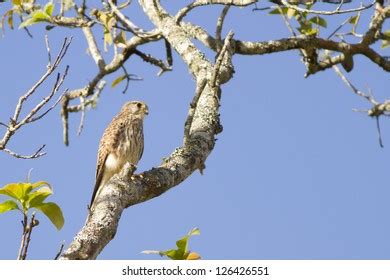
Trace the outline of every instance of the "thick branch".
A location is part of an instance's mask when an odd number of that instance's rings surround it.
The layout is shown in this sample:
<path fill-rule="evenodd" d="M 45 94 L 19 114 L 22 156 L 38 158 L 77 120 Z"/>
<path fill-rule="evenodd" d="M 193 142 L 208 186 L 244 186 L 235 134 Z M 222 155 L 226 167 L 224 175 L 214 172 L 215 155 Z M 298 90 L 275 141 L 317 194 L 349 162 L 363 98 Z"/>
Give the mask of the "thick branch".
<path fill-rule="evenodd" d="M 370 9 L 375 3 L 375 1 L 367 5 L 356 8 L 341 10 L 339 7 L 332 11 L 321 11 L 310 9 L 308 9 L 302 8 L 297 5 L 291 4 L 287 2 L 289 1 L 284 0 L 280 0 L 280 4 L 290 9 L 291 9 L 304 13 L 313 14 L 328 15 L 326 16 L 332 15 L 350 13 L 354 13 L 365 10 Z"/>
<path fill-rule="evenodd" d="M 84 33 L 84 35 L 87 41 L 88 45 L 89 51 L 96 64 L 97 66 L 98 64 L 99 69 L 104 69 L 105 65 L 105 62 L 101 55 L 101 54 L 97 46 L 96 41 L 90 27 L 83 27 L 82 29 Z"/>
<path fill-rule="evenodd" d="M 119 175 L 115 175 L 103 189 L 95 201 L 95 206 L 85 225 L 77 235 L 70 246 L 60 258 L 65 259 L 94 259 L 115 235 L 119 219 L 123 210 L 127 207 L 157 197 L 183 181 L 197 169 L 203 169 L 205 161 L 215 145 L 215 135 L 222 130 L 219 120 L 219 102 L 220 88 L 212 85 L 211 78 L 216 68 L 224 76 L 217 75 L 216 85 L 221 84 L 220 78 L 224 82 L 228 80 L 227 74 L 233 72 L 224 68 L 232 69 L 231 65 L 225 65 L 231 63 L 230 57 L 232 53 L 229 47 L 225 47 L 225 53 L 221 53 L 222 61 L 218 67 L 214 67 L 192 43 L 188 36 L 176 21 L 161 8 L 158 3 L 151 0 L 140 1 L 145 12 L 163 34 L 170 44 L 179 54 L 186 63 L 197 81 L 207 80 L 203 88 L 197 91 L 198 98 L 196 106 L 187 140 L 182 147 L 176 149 L 160 166 L 143 173 L 139 176 L 131 176 L 133 171 L 130 165 L 126 166 Z M 230 45 L 230 40 L 227 40 L 227 45 Z"/>
<path fill-rule="evenodd" d="M 148 32 L 139 27 L 135 24 L 127 17 L 122 13 L 118 7 L 114 4 L 112 0 L 108 0 L 110 7 L 117 18 L 123 25 L 124 27 L 135 35 L 139 36 L 140 37 L 155 37 L 159 35 L 157 31 Z"/>
<path fill-rule="evenodd" d="M 376 52 L 364 43 L 352 44 L 314 37 L 309 37 L 301 35 L 296 37 L 269 41 L 258 42 L 234 40 L 235 49 L 235 53 L 245 55 L 260 55 L 291 50 L 298 49 L 314 48 L 335 51 L 352 55 L 360 54 L 365 56 L 386 71 L 390 72 L 390 61 Z M 190 35 L 200 41 L 206 46 L 216 51 L 217 51 L 217 41 L 202 28 L 188 23 L 181 23 L 181 25 L 186 31 Z M 332 67 L 333 63 L 326 67 L 319 67 L 318 71 Z M 343 62 L 343 56 L 337 59 L 338 63 Z M 385 11 L 390 11 L 390 9 Z"/>
<path fill-rule="evenodd" d="M 258 0 L 196 0 L 190 4 L 179 11 L 175 17 L 177 22 L 179 22 L 193 9 L 197 7 L 214 4 L 221 5 L 229 5 L 241 7 L 249 6 L 258 2 Z"/>

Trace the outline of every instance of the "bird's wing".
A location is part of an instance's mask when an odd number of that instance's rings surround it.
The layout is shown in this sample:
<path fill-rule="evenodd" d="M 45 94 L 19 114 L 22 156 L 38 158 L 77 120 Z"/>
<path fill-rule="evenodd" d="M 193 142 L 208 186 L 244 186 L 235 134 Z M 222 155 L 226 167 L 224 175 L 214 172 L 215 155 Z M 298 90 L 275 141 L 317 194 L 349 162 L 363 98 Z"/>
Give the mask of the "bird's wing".
<path fill-rule="evenodd" d="M 104 173 L 104 168 L 106 160 L 109 154 L 115 151 L 118 145 L 118 139 L 120 135 L 122 128 L 123 130 L 124 125 L 119 116 L 116 116 L 108 126 L 105 131 L 100 141 L 97 159 L 96 172 L 96 180 L 94 189 L 91 200 L 90 207 L 91 207 L 96 195 L 102 180 Z"/>

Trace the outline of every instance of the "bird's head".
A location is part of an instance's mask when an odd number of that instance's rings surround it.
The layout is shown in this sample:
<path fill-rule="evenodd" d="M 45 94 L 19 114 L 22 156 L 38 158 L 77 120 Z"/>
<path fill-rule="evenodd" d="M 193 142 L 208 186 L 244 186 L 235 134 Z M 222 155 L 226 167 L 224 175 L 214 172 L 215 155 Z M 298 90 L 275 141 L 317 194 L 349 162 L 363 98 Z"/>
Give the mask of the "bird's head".
<path fill-rule="evenodd" d="M 142 117 L 143 117 L 149 113 L 148 108 L 148 106 L 144 103 L 140 101 L 131 101 L 124 104 L 121 111 L 124 112 L 126 112 L 128 114 L 138 115 Z"/>

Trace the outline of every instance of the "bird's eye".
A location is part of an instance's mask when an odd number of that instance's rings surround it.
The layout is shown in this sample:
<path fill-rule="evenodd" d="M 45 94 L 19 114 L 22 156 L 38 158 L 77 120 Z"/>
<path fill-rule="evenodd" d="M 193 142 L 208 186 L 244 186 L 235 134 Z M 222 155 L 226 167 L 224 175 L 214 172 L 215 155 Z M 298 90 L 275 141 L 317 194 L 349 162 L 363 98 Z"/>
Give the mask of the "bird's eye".
<path fill-rule="evenodd" d="M 140 108 L 142 107 L 142 104 L 141 103 L 137 103 L 137 107 Z"/>

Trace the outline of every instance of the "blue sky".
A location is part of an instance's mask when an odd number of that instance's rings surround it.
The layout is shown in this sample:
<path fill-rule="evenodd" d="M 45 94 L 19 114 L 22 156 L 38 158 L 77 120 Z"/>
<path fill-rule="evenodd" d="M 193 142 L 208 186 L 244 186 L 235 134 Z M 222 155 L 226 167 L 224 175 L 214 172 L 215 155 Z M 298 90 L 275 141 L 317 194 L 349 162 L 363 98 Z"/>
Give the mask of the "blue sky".
<path fill-rule="evenodd" d="M 298 51 L 286 53 L 248 57 L 234 56 L 235 77 L 223 87 L 221 117 L 224 130 L 218 137 L 215 149 L 206 161 L 206 169 L 203 176 L 196 172 L 185 182 L 159 197 L 128 209 L 123 213 L 116 237 L 100 255 L 99 259 L 157 259 L 161 257 L 139 254 L 144 250 L 172 249 L 176 240 L 197 225 L 202 234 L 191 239 L 189 247 L 206 259 L 388 259 L 390 255 L 390 190 L 387 178 L 390 141 L 389 119 L 380 120 L 385 148 L 381 149 L 378 144 L 375 121 L 363 114 L 353 112 L 352 108 L 369 108 L 367 103 L 353 94 L 331 70 L 307 78 Z M 25 180 L 28 170 L 32 168 L 32 181 L 45 180 L 51 183 L 55 192 L 51 199 L 62 207 L 65 217 L 65 227 L 58 232 L 45 217 L 39 215 L 40 225 L 33 234 L 28 259 L 50 259 L 55 256 L 62 240 L 68 244 L 85 222 L 89 200 L 93 189 L 98 142 L 106 126 L 125 101 L 142 100 L 148 104 L 150 113 L 145 122 L 145 150 L 138 171 L 146 170 L 159 164 L 161 160 L 182 143 L 183 126 L 194 89 L 193 80 L 179 57 L 174 55 L 174 71 L 157 78 L 158 69 L 135 58 L 126 63 L 128 71 L 144 78 L 142 82 L 132 82 L 126 94 L 121 93 L 121 85 L 114 89 L 109 86 L 119 73 L 109 76 L 97 109 L 88 111 L 83 134 L 76 136 L 80 115 L 70 115 L 70 147 L 65 147 L 62 142 L 62 127 L 58 107 L 39 122 L 22 129 L 9 143 L 9 148 L 26 155 L 42 144 L 47 144 L 47 156 L 36 160 L 19 160 L 0 152 L 0 185 Z M 21 30 L 7 31 L 0 41 L 1 70 L 0 121 L 6 122 L 11 115 L 18 98 L 44 73 L 47 61 L 43 26 L 33 26 L 31 30 L 35 39 L 31 39 Z M 230 10 L 224 32 L 234 29 L 236 38 L 246 40 L 268 40 L 289 36 L 281 18 L 253 12 L 248 8 Z M 64 86 L 71 89 L 83 86 L 97 71 L 92 59 L 86 54 L 86 43 L 80 31 L 56 28 L 48 33 L 54 55 L 64 36 L 73 36 L 73 42 L 62 66 L 70 65 L 69 75 Z M 384 100 L 389 94 L 389 75 L 363 57 L 356 57 L 354 72 L 347 76 L 361 89 L 371 88 L 377 99 Z M 16 258 L 21 232 L 19 212 L 0 215 L 0 259 Z M 187 18 L 212 30 L 221 7 L 198 9 Z M 138 23 L 150 27 L 135 1 L 128 14 Z M 163 57 L 162 45 L 158 43 L 140 49 Z M 48 92 L 49 81 L 28 104 L 33 104 Z M 332 27 L 348 16 L 328 21 Z M 162 2 L 174 11 L 179 7 L 166 1 Z M 207 51 L 210 60 L 215 56 Z M 383 53 L 389 55 L 387 48 Z"/>

